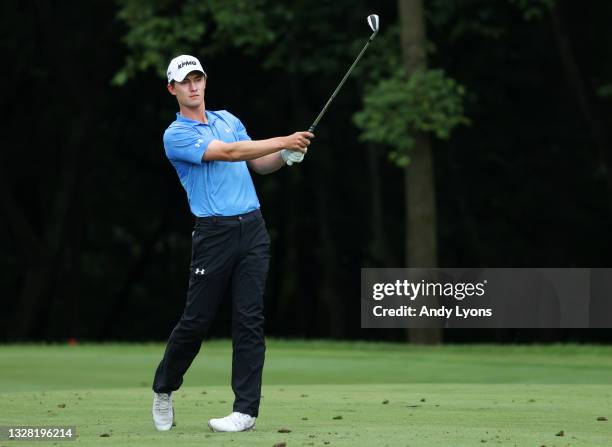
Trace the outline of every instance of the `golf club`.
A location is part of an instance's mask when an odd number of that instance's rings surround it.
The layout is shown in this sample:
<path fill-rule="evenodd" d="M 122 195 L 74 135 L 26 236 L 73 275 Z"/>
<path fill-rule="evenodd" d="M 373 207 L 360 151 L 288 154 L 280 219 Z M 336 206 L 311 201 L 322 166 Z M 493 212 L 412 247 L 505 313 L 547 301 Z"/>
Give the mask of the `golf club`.
<path fill-rule="evenodd" d="M 325 105 L 308 130 L 310 132 L 314 132 L 315 129 L 319 122 L 322 118 L 333 100 L 342 87 L 354 68 L 365 52 L 371 42 L 376 36 L 379 30 L 379 16 L 375 14 L 367 16 L 367 23 L 373 32 L 363 48 L 354 61 Z M 288 161 L 287 164 L 292 166 L 292 162 Z"/>

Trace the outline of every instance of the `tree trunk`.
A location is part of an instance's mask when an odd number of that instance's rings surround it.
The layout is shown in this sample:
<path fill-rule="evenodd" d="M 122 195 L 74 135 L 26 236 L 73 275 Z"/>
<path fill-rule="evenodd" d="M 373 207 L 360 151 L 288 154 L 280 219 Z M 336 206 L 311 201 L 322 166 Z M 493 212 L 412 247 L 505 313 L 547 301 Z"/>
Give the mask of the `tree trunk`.
<path fill-rule="evenodd" d="M 423 133 L 414 132 L 415 145 L 410 154 L 410 163 L 404 170 L 405 179 L 406 237 L 405 258 L 407 267 L 433 268 L 437 266 L 435 185 L 434 181 L 432 148 L 429 136 Z M 398 0 L 400 23 L 400 35 L 403 65 L 409 76 L 420 70 L 427 69 L 426 50 L 426 36 L 423 0 Z M 408 338 L 411 343 L 430 344 L 440 343 L 442 339 L 441 329 L 408 329 Z"/>
<path fill-rule="evenodd" d="M 415 136 L 415 144 L 410 156 L 411 161 L 405 169 L 405 185 L 407 218 L 406 259 L 406 264 L 410 267 L 428 268 L 437 266 L 436 216 L 435 195 L 435 188 L 431 142 L 429 136 L 418 132 Z"/>

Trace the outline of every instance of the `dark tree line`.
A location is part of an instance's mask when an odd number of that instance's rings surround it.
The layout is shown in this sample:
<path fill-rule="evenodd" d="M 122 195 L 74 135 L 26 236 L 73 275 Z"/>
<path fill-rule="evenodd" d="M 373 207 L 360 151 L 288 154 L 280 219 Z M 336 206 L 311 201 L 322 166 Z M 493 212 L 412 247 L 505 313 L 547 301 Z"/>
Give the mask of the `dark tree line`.
<path fill-rule="evenodd" d="M 0 293 L 4 304 L 0 319 L 0 339 L 160 339 L 165 337 L 181 312 L 187 283 L 192 218 L 176 175 L 164 155 L 160 137 L 177 110 L 161 75 L 170 56 L 187 51 L 203 59 L 208 70 L 207 108 L 229 110 L 241 118 L 253 139 L 288 133 L 308 126 L 369 34 L 364 18 L 373 11 L 382 16 L 381 33 L 317 130 L 317 137 L 304 163 L 267 177 L 254 177 L 274 247 L 266 299 L 267 333 L 282 336 L 403 339 L 402 331 L 364 331 L 359 328 L 359 276 L 361 267 L 417 265 L 507 267 L 609 267 L 612 214 L 612 60 L 608 57 L 612 42 L 612 5 L 607 2 L 489 0 L 425 1 L 422 13 L 425 37 L 416 53 L 410 42 L 418 15 L 400 13 L 419 4 L 418 0 L 380 2 L 375 9 L 366 1 L 338 1 L 323 5 L 313 0 L 276 3 L 269 1 L 238 2 L 104 1 L 56 3 L 42 0 L 35 2 L 5 2 L 0 43 L 4 55 L 3 146 L 0 164 Z M 415 132 L 411 150 L 363 137 L 365 129 L 355 124 L 355 113 L 364 110 L 364 100 L 400 67 L 408 72 L 421 68 L 438 69 L 465 89 L 463 112 L 469 123 L 455 127 L 447 140 L 428 132 Z M 608 331 L 505 332 L 444 332 L 444 340 L 608 340 Z M 227 335 L 227 306 L 212 333 Z"/>

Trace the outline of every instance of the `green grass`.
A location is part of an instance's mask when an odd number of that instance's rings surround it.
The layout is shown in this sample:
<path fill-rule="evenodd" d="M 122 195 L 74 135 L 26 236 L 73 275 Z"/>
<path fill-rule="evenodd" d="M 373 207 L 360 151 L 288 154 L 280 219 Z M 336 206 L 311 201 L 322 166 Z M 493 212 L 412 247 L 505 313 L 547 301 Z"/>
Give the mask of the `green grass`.
<path fill-rule="evenodd" d="M 612 446 L 612 422 L 596 421 L 601 415 L 612 420 L 612 347 L 575 346 L 464 346 L 414 347 L 398 344 L 283 341 L 272 339 L 268 344 L 260 418 L 254 431 L 237 434 L 212 434 L 206 428 L 206 419 L 228 414 L 233 398 L 229 384 L 232 348 L 227 340 L 206 343 L 185 378 L 184 386 L 174 395 L 178 426 L 167 434 L 154 431 L 150 415 L 152 374 L 164 350 L 160 344 L 56 345 L 0 345 L 0 397 L 4 404 L 0 413 L 0 425 L 77 425 L 78 441 L 56 445 L 203 446 L 269 446 L 285 441 L 288 446 L 483 446 Z M 0 446 L 27 445 L 1 439 Z M 290 433 L 278 433 L 281 428 L 290 429 Z M 47 441 L 36 445 L 54 445 Z"/>

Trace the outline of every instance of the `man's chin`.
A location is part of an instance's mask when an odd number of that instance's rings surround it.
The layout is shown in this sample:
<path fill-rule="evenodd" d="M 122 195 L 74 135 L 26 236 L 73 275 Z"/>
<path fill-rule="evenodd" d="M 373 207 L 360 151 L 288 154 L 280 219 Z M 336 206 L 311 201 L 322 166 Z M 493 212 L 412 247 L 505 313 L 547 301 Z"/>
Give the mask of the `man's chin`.
<path fill-rule="evenodd" d="M 185 101 L 183 104 L 184 107 L 191 108 L 196 108 L 200 107 L 203 103 L 203 101 L 199 100 L 192 100 L 188 101 Z"/>

